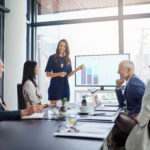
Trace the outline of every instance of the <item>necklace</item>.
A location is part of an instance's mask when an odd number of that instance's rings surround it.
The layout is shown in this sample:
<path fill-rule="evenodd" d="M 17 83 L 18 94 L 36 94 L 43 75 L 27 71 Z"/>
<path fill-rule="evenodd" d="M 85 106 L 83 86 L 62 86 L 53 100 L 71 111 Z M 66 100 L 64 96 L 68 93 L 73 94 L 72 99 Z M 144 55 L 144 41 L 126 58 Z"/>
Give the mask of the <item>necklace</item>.
<path fill-rule="evenodd" d="M 61 64 L 61 68 L 63 68 L 64 64 L 62 62 Z"/>
<path fill-rule="evenodd" d="M 65 62 L 64 58 L 60 58 L 60 67 L 63 68 L 64 66 L 64 60 Z"/>

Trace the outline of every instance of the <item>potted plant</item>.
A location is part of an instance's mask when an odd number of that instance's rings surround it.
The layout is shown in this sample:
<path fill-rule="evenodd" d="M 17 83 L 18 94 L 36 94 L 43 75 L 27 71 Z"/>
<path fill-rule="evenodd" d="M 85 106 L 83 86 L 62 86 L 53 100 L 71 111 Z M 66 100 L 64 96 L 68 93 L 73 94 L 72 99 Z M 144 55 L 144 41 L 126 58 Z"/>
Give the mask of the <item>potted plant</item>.
<path fill-rule="evenodd" d="M 59 110 L 59 114 L 61 118 L 65 118 L 66 114 L 66 111 L 65 104 L 67 100 L 67 98 L 65 97 L 61 100 L 62 104 L 62 105 Z"/>

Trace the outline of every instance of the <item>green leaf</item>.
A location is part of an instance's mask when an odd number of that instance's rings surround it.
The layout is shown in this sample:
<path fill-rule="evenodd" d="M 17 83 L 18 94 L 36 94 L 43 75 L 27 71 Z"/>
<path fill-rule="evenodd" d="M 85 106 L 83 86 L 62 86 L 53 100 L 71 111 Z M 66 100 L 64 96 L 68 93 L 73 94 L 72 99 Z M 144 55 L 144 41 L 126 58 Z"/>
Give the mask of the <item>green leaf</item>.
<path fill-rule="evenodd" d="M 67 100 L 67 97 L 65 97 L 61 100 L 62 104 L 63 106 Z"/>

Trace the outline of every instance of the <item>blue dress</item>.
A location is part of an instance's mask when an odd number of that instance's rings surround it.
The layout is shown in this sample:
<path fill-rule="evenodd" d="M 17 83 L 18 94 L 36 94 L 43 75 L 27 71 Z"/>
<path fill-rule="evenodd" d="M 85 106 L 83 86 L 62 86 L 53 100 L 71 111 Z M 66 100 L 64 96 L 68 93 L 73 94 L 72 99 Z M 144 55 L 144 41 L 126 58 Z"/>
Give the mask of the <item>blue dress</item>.
<path fill-rule="evenodd" d="M 67 73 L 65 77 L 52 77 L 50 83 L 50 85 L 48 91 L 48 99 L 51 100 L 55 100 L 64 99 L 62 98 L 67 97 L 68 101 L 70 98 L 70 91 L 68 79 L 68 74 L 73 71 L 72 70 L 71 63 L 67 64 L 65 63 L 65 59 L 64 57 L 60 57 L 58 58 L 58 62 L 55 61 L 54 57 L 56 54 L 50 56 L 45 69 L 45 72 L 52 72 L 54 73 L 65 72 Z M 61 65 L 62 63 L 63 65 L 63 66 Z"/>

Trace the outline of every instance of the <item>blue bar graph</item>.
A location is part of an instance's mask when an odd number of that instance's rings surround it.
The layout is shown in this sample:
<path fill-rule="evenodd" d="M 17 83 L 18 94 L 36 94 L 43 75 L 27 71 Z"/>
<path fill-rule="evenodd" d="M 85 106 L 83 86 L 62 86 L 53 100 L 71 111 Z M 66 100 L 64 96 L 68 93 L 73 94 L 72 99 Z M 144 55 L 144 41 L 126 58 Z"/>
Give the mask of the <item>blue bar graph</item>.
<path fill-rule="evenodd" d="M 92 69 L 91 68 L 87 68 L 87 84 L 92 84 Z"/>

